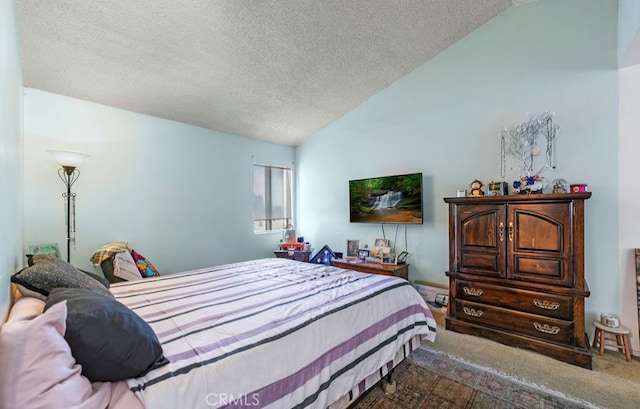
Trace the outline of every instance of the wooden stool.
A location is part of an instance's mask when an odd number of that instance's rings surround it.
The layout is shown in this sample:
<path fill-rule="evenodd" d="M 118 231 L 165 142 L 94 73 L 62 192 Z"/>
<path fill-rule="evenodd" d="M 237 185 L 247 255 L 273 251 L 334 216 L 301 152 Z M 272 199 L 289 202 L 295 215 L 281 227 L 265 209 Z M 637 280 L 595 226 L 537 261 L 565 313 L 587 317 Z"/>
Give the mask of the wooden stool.
<path fill-rule="evenodd" d="M 607 344 L 616 346 L 621 353 L 624 353 L 627 361 L 631 361 L 631 356 L 630 352 L 629 339 L 628 337 L 630 332 L 628 328 L 622 326 L 618 327 L 610 327 L 605 325 L 598 321 L 594 321 L 593 324 L 595 327 L 594 339 L 592 345 L 595 348 L 599 348 L 599 354 L 601 357 L 604 353 L 605 339 L 605 334 L 608 333 L 615 335 L 616 340 L 615 344 Z"/>

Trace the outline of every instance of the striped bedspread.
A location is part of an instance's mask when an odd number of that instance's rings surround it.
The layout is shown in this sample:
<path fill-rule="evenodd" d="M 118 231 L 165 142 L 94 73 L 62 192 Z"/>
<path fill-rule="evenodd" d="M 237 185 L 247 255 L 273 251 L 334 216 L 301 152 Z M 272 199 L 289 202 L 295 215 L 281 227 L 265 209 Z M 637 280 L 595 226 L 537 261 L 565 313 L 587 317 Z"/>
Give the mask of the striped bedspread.
<path fill-rule="evenodd" d="M 325 408 L 382 368 L 412 339 L 434 341 L 436 324 L 427 306 L 414 288 L 406 281 L 395 277 L 365 274 L 333 267 L 276 258 L 270 258 L 220 266 L 112 285 L 111 290 L 118 300 L 126 305 L 147 321 L 158 335 L 170 364 L 149 372 L 146 376 L 128 380 L 129 386 L 148 409 L 179 408 Z"/>

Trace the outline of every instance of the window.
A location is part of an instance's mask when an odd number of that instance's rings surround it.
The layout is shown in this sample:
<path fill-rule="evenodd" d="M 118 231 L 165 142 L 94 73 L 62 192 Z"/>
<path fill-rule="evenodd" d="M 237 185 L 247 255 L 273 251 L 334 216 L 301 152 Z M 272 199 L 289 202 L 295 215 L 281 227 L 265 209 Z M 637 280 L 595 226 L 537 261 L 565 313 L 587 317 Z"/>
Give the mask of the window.
<path fill-rule="evenodd" d="M 254 231 L 255 233 L 286 229 L 288 225 L 292 223 L 292 182 L 291 169 L 287 168 L 255 164 L 254 167 Z"/>

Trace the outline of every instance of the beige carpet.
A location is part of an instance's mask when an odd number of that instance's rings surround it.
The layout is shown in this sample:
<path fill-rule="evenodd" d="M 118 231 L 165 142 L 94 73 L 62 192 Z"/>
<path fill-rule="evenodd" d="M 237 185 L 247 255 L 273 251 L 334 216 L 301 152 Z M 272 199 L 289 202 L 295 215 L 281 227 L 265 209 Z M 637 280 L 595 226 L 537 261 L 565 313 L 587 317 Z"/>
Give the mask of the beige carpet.
<path fill-rule="evenodd" d="M 423 347 L 412 352 L 410 356 L 394 369 L 395 392 L 385 393 L 384 387 L 374 387 L 356 404 L 348 409 L 533 409 L 602 409 L 583 400 L 577 400 L 556 392 L 501 374 L 496 371 L 464 361 L 443 352 Z"/>
<path fill-rule="evenodd" d="M 640 408 L 640 360 L 635 356 L 631 362 L 626 361 L 623 354 L 612 350 L 606 350 L 602 358 L 594 350 L 593 370 L 589 370 L 561 362 L 532 351 L 510 347 L 482 338 L 448 331 L 439 325 L 435 343 L 425 342 L 425 347 L 444 352 L 478 365 L 492 368 L 498 371 L 592 403 L 605 408 L 620 409 Z"/>

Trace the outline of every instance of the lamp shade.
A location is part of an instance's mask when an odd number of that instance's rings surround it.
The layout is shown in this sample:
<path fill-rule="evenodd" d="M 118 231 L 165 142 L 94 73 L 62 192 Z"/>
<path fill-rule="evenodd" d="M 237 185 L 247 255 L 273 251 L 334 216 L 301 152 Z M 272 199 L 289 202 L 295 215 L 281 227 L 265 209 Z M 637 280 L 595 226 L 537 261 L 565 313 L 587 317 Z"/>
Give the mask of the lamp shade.
<path fill-rule="evenodd" d="M 59 149 L 48 149 L 47 151 L 51 153 L 58 164 L 62 166 L 77 168 L 83 163 L 86 158 L 90 156 L 89 154 L 81 152 Z"/>

